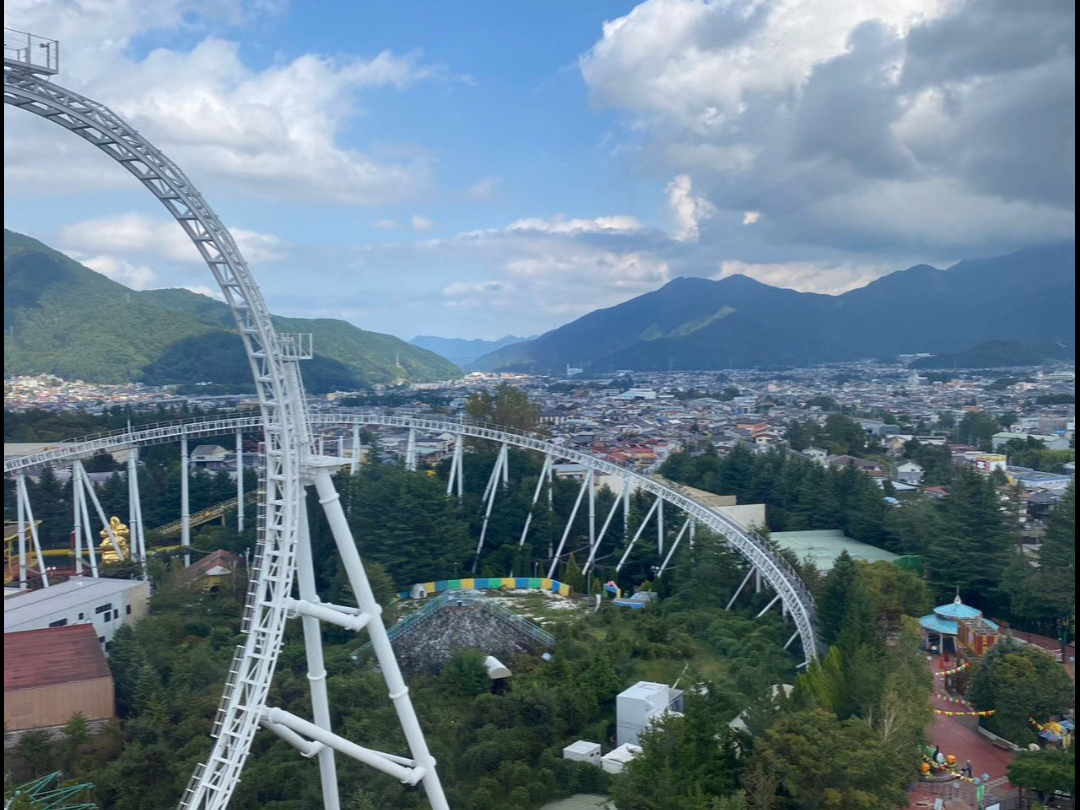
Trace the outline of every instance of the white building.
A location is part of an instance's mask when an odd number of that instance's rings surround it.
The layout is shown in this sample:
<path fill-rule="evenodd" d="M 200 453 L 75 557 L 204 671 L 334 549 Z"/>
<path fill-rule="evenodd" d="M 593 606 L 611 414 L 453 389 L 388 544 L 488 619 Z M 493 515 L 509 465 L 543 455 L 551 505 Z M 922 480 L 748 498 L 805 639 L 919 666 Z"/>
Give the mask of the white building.
<path fill-rule="evenodd" d="M 72 577 L 67 582 L 5 598 L 4 603 L 4 633 L 17 632 L 87 623 L 93 624 L 100 643 L 107 645 L 119 627 L 126 623 L 137 621 L 147 615 L 150 590 L 149 584 L 141 581 L 106 578 Z"/>
<path fill-rule="evenodd" d="M 649 682 L 639 682 L 617 696 L 617 744 L 621 746 L 628 743 L 637 746 L 640 742 L 640 735 L 658 718 L 671 710 L 677 711 L 681 704 L 682 692 L 662 684 Z"/>
<path fill-rule="evenodd" d="M 568 760 L 586 762 L 597 767 L 601 767 L 601 747 L 599 744 L 583 740 L 579 740 L 563 748 L 563 758 Z"/>
<path fill-rule="evenodd" d="M 617 774 L 622 772 L 626 765 L 637 756 L 641 754 L 643 749 L 639 746 L 634 744 L 626 743 L 621 745 L 601 758 L 601 766 L 604 771 L 611 774 Z"/>

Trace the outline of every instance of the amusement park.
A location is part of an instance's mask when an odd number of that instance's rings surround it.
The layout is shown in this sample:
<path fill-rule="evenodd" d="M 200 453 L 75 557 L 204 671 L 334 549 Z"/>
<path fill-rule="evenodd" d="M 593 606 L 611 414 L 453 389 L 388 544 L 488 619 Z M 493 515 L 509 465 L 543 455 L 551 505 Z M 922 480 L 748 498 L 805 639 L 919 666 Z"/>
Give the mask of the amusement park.
<path fill-rule="evenodd" d="M 279 332 L 241 244 L 186 173 L 118 112 L 61 84 L 61 42 L 5 28 L 5 105 L 67 130 L 136 178 L 198 252 L 231 316 L 250 371 L 254 408 L 123 414 L 124 427 L 5 445 L 5 809 L 331 810 L 536 810 L 561 807 L 631 810 L 782 810 L 909 808 L 1007 810 L 1073 807 L 1074 731 L 1072 608 L 1058 609 L 1061 571 L 1045 565 L 1045 616 L 1066 616 L 1059 639 L 1024 632 L 1010 620 L 1006 553 L 991 578 L 952 539 L 940 559 L 890 539 L 931 526 L 940 536 L 1008 536 L 1003 510 L 988 478 L 957 471 L 950 500 L 902 509 L 856 466 L 829 469 L 795 454 L 686 448 L 655 471 L 550 436 L 525 393 L 506 383 L 466 401 L 463 413 L 311 404 L 302 372 L 317 350 L 309 335 Z M 1072 486 L 1050 513 L 1044 547 L 1072 544 Z M 794 536 L 839 528 L 848 532 L 812 541 L 828 551 L 809 561 L 783 544 Z"/>

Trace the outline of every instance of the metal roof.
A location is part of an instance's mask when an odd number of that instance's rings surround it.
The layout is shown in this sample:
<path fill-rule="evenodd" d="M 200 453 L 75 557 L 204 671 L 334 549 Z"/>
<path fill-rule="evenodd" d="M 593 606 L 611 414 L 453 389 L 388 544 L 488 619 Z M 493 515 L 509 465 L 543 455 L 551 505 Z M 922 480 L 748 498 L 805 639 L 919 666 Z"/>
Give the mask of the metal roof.
<path fill-rule="evenodd" d="M 792 551 L 801 560 L 809 558 L 822 573 L 831 570 L 836 559 L 845 549 L 853 559 L 869 562 L 885 561 L 893 562 L 900 556 L 877 547 L 848 537 L 840 530 L 815 530 L 807 531 L 773 532 L 770 536 L 782 549 Z"/>
<path fill-rule="evenodd" d="M 4 599 L 4 632 L 17 631 L 20 627 L 46 616 L 131 590 L 149 587 L 146 583 L 136 580 L 126 580 L 110 578 L 72 577 L 66 582 Z"/>
<path fill-rule="evenodd" d="M 112 677 L 95 630 L 89 623 L 4 634 L 4 692 Z"/>

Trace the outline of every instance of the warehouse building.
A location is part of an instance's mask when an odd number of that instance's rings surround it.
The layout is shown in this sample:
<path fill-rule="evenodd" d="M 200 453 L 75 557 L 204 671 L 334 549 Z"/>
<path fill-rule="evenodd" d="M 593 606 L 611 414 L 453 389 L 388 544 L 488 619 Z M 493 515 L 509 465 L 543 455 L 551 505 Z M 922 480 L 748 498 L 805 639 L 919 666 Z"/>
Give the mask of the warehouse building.
<path fill-rule="evenodd" d="M 14 744 L 20 732 L 32 729 L 56 729 L 62 727 L 77 713 L 81 713 L 94 726 L 115 717 L 114 682 L 93 625 L 79 624 L 70 626 L 4 634 L 4 720 L 8 743 Z"/>

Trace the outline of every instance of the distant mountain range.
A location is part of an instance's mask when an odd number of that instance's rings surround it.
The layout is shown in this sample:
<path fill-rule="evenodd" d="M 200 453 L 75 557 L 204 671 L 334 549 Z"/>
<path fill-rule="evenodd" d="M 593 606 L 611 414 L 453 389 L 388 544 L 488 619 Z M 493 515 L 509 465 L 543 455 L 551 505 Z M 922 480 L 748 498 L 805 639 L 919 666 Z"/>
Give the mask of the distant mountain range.
<path fill-rule="evenodd" d="M 900 353 L 957 353 L 989 341 L 1024 341 L 1075 345 L 1075 243 L 1025 249 L 1004 257 L 964 261 L 944 271 L 924 264 L 885 276 L 864 287 L 834 297 L 771 287 L 739 274 L 717 281 L 699 278 L 677 278 L 658 290 L 610 308 L 596 311 L 531 340 L 504 347 L 474 361 L 474 370 L 563 373 L 568 365 L 601 374 L 621 370 L 648 371 L 793 366 L 866 358 L 893 358 Z"/>
<path fill-rule="evenodd" d="M 228 307 L 222 302 L 181 289 L 134 291 L 85 267 L 34 239 L 5 229 L 4 238 L 4 375 L 51 373 L 64 378 L 103 383 L 138 381 L 155 385 L 206 382 L 235 386 L 251 383 L 251 372 Z M 444 358 L 391 336 L 362 330 L 344 321 L 329 319 L 293 319 L 274 316 L 275 327 L 281 331 L 313 333 L 314 358 L 302 365 L 306 389 L 316 393 L 337 390 L 354 390 L 374 383 L 423 382 L 460 377 L 460 370 Z"/>
<path fill-rule="evenodd" d="M 410 344 L 433 352 L 459 366 L 464 368 L 479 358 L 504 347 L 532 339 L 537 336 L 527 337 L 520 337 L 508 335 L 498 340 L 492 341 L 477 339 L 444 338 L 433 336 L 418 336 L 409 341 Z"/>
<path fill-rule="evenodd" d="M 1048 361 L 1060 361 L 1075 360 L 1075 345 L 1048 341 L 988 341 L 963 352 L 942 354 L 918 359 L 908 364 L 911 369 L 996 369 L 1038 365 Z"/>

